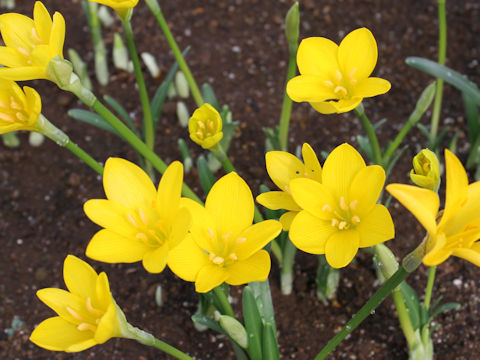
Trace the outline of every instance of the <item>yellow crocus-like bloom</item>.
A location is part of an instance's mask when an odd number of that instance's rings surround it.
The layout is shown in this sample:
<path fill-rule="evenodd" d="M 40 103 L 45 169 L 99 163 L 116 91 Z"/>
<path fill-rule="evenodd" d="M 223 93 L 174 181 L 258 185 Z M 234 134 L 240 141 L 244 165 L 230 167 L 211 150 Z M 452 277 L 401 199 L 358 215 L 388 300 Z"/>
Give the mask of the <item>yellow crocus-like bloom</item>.
<path fill-rule="evenodd" d="M 94 2 L 108 6 L 112 8 L 116 11 L 119 16 L 123 18 L 124 16 L 128 11 L 128 10 L 133 8 L 138 4 L 138 0 L 90 0 L 88 1 Z"/>
<path fill-rule="evenodd" d="M 291 223 L 301 208 L 295 201 L 292 196 L 289 186 L 290 181 L 296 178 L 309 178 L 321 183 L 321 166 L 315 153 L 309 144 L 305 143 L 302 148 L 302 155 L 304 163 L 292 154 L 282 151 L 271 151 L 266 154 L 266 165 L 267 171 L 270 177 L 275 184 L 281 191 L 272 191 L 261 194 L 256 198 L 257 202 L 266 207 L 273 210 L 284 209 L 289 210 L 279 218 L 284 230 L 289 230 Z"/>
<path fill-rule="evenodd" d="M 294 102 L 308 102 L 319 112 L 324 114 L 348 112 L 360 104 L 363 98 L 379 95 L 387 92 L 391 86 L 387 80 L 374 77 L 369 77 L 375 67 L 377 60 L 377 46 L 376 41 L 371 32 L 364 27 L 353 31 L 344 38 L 339 46 L 332 41 L 322 37 L 313 37 L 305 39 L 300 43 L 297 55 L 297 64 L 301 75 L 290 80 L 287 85 L 287 93 Z"/>
<path fill-rule="evenodd" d="M 252 194 L 247 184 L 236 173 L 232 172 L 218 180 L 213 186 L 208 195 L 204 207 L 189 199 L 182 199 L 192 214 L 193 223 L 190 234 L 171 252 L 169 260 L 169 267 L 176 275 L 185 280 L 195 282 L 196 292 L 206 293 L 224 282 L 233 285 L 239 285 L 255 281 L 262 281 L 267 279 L 271 264 L 268 252 L 261 249 L 281 232 L 281 224 L 274 220 L 268 220 L 252 225 L 254 214 L 254 203 Z"/>
<path fill-rule="evenodd" d="M 210 149 L 220 141 L 223 137 L 222 126 L 222 118 L 216 109 L 208 103 L 204 104 L 195 111 L 189 121 L 189 127 L 190 139 L 205 149 Z"/>
<path fill-rule="evenodd" d="M 113 337 L 123 337 L 128 325 L 124 315 L 113 299 L 110 289 L 107 275 L 103 272 L 98 275 L 90 265 L 74 256 L 70 255 L 65 259 L 63 275 L 68 291 L 56 288 L 48 288 L 37 291 L 37 297 L 56 312 L 58 316 L 49 318 L 40 323 L 34 330 L 30 337 L 30 341 L 43 348 L 55 351 L 79 352 L 98 344 L 102 344 Z"/>
<path fill-rule="evenodd" d="M 437 191 L 440 184 L 440 169 L 438 160 L 435 154 L 431 150 L 427 149 L 422 149 L 413 159 L 413 168 L 410 173 L 410 177 L 412 181 L 417 185 L 421 187 L 435 191 Z"/>
<path fill-rule="evenodd" d="M 296 215 L 291 225 L 289 235 L 291 240 L 297 248 L 306 252 L 316 254 L 325 254 L 327 262 L 334 268 L 346 267 L 354 257 L 359 248 L 369 247 L 386 241 L 394 237 L 394 227 L 390 214 L 385 206 L 376 203 L 382 190 L 385 179 L 385 173 L 382 167 L 377 165 L 367 166 L 359 153 L 352 147 L 345 143 L 334 149 L 325 161 L 322 172 L 322 183 L 306 178 L 293 179 L 289 185 L 294 200 L 303 210 Z"/>
<path fill-rule="evenodd" d="M 445 150 L 446 170 L 446 196 L 445 209 L 439 213 L 439 198 L 436 192 L 414 186 L 399 184 L 390 184 L 385 188 L 414 215 L 427 231 L 426 248 L 426 253 L 423 259 L 423 263 L 428 266 L 433 266 L 442 263 L 451 255 L 463 258 L 480 267 L 480 226 L 480 180 L 469 185 L 467 175 L 463 166 L 456 156 L 448 150 Z"/>
<path fill-rule="evenodd" d="M 37 121 L 41 113 L 42 104 L 39 94 L 32 88 L 26 86 L 22 89 L 13 81 L 0 79 L 0 134 L 20 130 L 36 130 Z"/>
<path fill-rule="evenodd" d="M 180 207 L 181 192 L 183 177 L 183 165 L 177 161 L 170 164 L 162 177 L 157 190 L 146 173 L 136 165 L 126 160 L 118 158 L 109 158 L 105 165 L 103 180 L 105 192 L 108 199 L 96 199 L 87 201 L 84 206 L 85 213 L 94 222 L 104 228 L 95 234 L 91 240 L 86 250 L 86 255 L 93 259 L 110 263 L 129 263 L 142 261 L 144 267 L 148 272 L 157 273 L 162 272 L 168 262 L 169 251 L 184 239 L 190 226 L 190 216 L 188 211 Z"/>
<path fill-rule="evenodd" d="M 65 35 L 65 21 L 62 15 L 57 12 L 53 15 L 53 21 L 44 5 L 37 0 L 34 7 L 34 14 L 33 19 L 17 13 L 7 13 L 0 16 L 0 30 L 5 46 L 0 46 L 0 64 L 6 67 L 0 69 L 0 78 L 8 79 L 18 81 L 38 79 L 47 79 L 47 67 L 51 59 L 57 56 L 63 58 L 63 47 Z"/>

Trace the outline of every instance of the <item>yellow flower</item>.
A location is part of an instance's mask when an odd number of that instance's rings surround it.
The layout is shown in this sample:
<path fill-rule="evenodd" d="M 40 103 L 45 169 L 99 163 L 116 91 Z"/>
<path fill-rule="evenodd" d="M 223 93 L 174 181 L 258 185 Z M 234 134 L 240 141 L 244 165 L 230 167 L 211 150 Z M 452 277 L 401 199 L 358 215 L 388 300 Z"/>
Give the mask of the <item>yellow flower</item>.
<path fill-rule="evenodd" d="M 65 35 L 65 21 L 62 15 L 57 12 L 53 15 L 53 21 L 44 5 L 37 0 L 34 7 L 34 15 L 33 19 L 23 15 L 15 13 L 7 13 L 0 16 L 0 30 L 5 46 L 0 46 L 0 63 L 6 67 L 0 69 L 0 77 L 6 79 L 20 81 L 38 79 L 47 79 L 47 67 L 51 59 L 57 56 L 63 58 L 63 47 Z"/>
<path fill-rule="evenodd" d="M 38 93 L 32 88 L 26 86 L 22 89 L 13 81 L 0 79 L 0 134 L 18 130 L 36 130 L 37 121 L 41 113 L 41 99 Z"/>
<path fill-rule="evenodd" d="M 236 173 L 232 172 L 222 178 L 215 183 L 207 197 L 205 207 L 189 199 L 182 199 L 190 211 L 193 221 L 191 232 L 170 254 L 169 267 L 176 275 L 185 280 L 195 282 L 196 292 L 206 293 L 224 282 L 233 285 L 239 285 L 254 281 L 262 281 L 267 279 L 271 264 L 268 252 L 261 249 L 281 232 L 281 224 L 274 220 L 268 220 L 252 225 L 254 214 L 254 204 L 252 194 L 247 184 Z"/>
<path fill-rule="evenodd" d="M 435 153 L 428 149 L 422 149 L 413 159 L 413 168 L 410 173 L 410 177 L 413 183 L 423 188 L 429 189 L 437 192 L 440 184 L 440 174 L 439 163 Z"/>
<path fill-rule="evenodd" d="M 139 0 L 90 0 L 88 1 L 94 2 L 108 6 L 112 8 L 116 11 L 119 16 L 123 18 L 124 16 L 128 11 L 128 10 L 133 8 L 137 5 L 138 1 Z"/>
<path fill-rule="evenodd" d="M 320 183 L 322 169 L 317 157 L 309 144 L 305 143 L 302 148 L 303 163 L 296 157 L 288 152 L 280 151 L 271 151 L 266 154 L 266 166 L 269 176 L 281 191 L 272 191 L 258 195 L 256 201 L 262 205 L 273 210 L 284 209 L 289 210 L 279 218 L 285 231 L 289 230 L 291 223 L 301 209 L 292 197 L 289 186 L 291 180 L 297 178 L 310 178 Z"/>
<path fill-rule="evenodd" d="M 115 302 L 111 294 L 107 275 L 103 272 L 98 275 L 90 265 L 74 256 L 68 255 L 64 263 L 64 280 L 68 291 L 56 288 L 48 288 L 37 291 L 37 296 L 59 315 L 46 319 L 36 327 L 30 337 L 30 341 L 43 348 L 55 351 L 79 352 L 98 344 L 102 344 L 113 337 L 123 337 L 127 329 L 127 324 L 124 314 Z"/>
<path fill-rule="evenodd" d="M 291 240 L 299 249 L 309 253 L 318 254 L 325 254 L 327 262 L 334 268 L 340 268 L 349 264 L 359 248 L 369 247 L 386 241 L 394 237 L 394 226 L 390 215 L 385 206 L 376 203 L 382 190 L 385 179 L 385 173 L 382 167 L 376 165 L 366 166 L 364 160 L 354 148 L 345 143 L 334 149 L 325 161 L 322 173 L 322 183 L 306 178 L 293 179 L 289 184 L 294 201 L 303 209 L 293 220 L 289 234 Z"/>
<path fill-rule="evenodd" d="M 476 182 L 469 185 L 467 175 L 463 166 L 456 156 L 449 151 L 445 149 L 446 171 L 446 197 L 445 208 L 443 212 L 439 212 L 439 198 L 436 192 L 414 186 L 399 184 L 389 184 L 386 189 L 413 214 L 428 232 L 426 243 L 426 253 L 423 259 L 424 265 L 433 266 L 442 263 L 451 255 L 463 258 L 480 267 L 480 217 L 480 182 Z M 437 224 L 437 218 L 441 219 Z"/>
<path fill-rule="evenodd" d="M 146 270 L 152 273 L 159 273 L 164 269 L 168 261 L 169 251 L 185 238 L 189 228 L 191 219 L 188 210 L 180 208 L 180 202 L 183 174 L 183 165 L 177 161 L 170 164 L 161 179 L 157 192 L 152 182 L 146 173 L 136 165 L 126 160 L 118 158 L 109 158 L 105 165 L 103 181 L 105 192 L 108 199 L 96 199 L 87 201 L 84 206 L 85 213 L 94 222 L 104 228 L 95 234 L 91 240 L 86 250 L 86 255 L 93 259 L 110 263 L 124 262 L 129 263 L 141 261 Z"/>
<path fill-rule="evenodd" d="M 223 138 L 222 125 L 222 119 L 218 111 L 209 104 L 207 102 L 195 111 L 189 121 L 189 128 L 190 138 L 196 143 L 206 149 L 212 148 L 215 145 Z"/>
<path fill-rule="evenodd" d="M 350 32 L 342 41 L 339 46 L 330 40 L 322 37 L 313 37 L 305 39 L 300 43 L 297 55 L 297 64 L 301 75 L 290 80 L 287 85 L 287 93 L 293 101 L 300 102 L 307 101 L 319 112 L 325 114 L 347 112 L 359 105 L 363 98 L 379 95 L 387 92 L 391 86 L 387 80 L 370 76 L 377 62 L 377 44 L 371 32 L 364 27 Z"/>

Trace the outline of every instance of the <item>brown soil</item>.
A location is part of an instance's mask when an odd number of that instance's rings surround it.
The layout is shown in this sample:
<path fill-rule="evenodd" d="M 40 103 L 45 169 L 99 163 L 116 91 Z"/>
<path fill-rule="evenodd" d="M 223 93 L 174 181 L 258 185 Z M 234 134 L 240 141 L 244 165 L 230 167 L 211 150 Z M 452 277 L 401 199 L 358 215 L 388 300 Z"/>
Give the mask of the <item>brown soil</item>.
<path fill-rule="evenodd" d="M 0 358 L 8 359 L 165 359 L 163 354 L 128 340 L 116 339 L 78 354 L 53 353 L 39 348 L 27 340 L 35 325 L 53 313 L 34 296 L 37 289 L 47 287 L 63 287 L 62 263 L 68 253 L 84 258 L 85 247 L 97 228 L 83 213 L 82 206 L 87 199 L 104 197 L 100 178 L 72 155 L 47 140 L 40 148 L 32 148 L 21 134 L 22 147 L 15 149 L 0 147 L 0 229 L 2 248 L 0 255 Z M 220 101 L 231 106 L 235 119 L 241 121 L 240 131 L 231 148 L 231 159 L 256 194 L 260 183 L 269 182 L 264 167 L 262 126 L 275 126 L 279 116 L 287 57 L 287 48 L 281 21 L 292 1 L 235 0 L 229 1 L 162 1 L 164 12 L 181 47 L 193 46 L 187 58 L 198 81 L 212 83 Z M 373 31 L 379 45 L 379 60 L 375 73 L 391 81 L 393 89 L 386 95 L 365 101 L 371 120 L 389 119 L 382 129 L 380 140 L 385 143 L 408 117 L 420 92 L 432 80 L 404 64 L 405 57 L 413 55 L 436 59 L 436 1 L 325 0 L 320 2 L 306 0 L 301 2 L 302 23 L 301 36 L 325 36 L 337 41 L 354 28 L 365 26 Z M 271 280 L 282 359 L 311 359 L 377 289 L 371 256 L 364 252 L 358 255 L 355 262 L 342 271 L 335 306 L 325 306 L 315 298 L 316 258 L 310 255 L 298 253 L 295 271 L 294 295 L 280 295 L 278 267 L 274 263 Z M 190 318 L 196 309 L 196 296 L 192 285 L 181 281 L 168 271 L 156 276 L 147 274 L 140 264 L 109 265 L 88 260 L 98 271 L 107 271 L 115 298 L 131 323 L 200 359 L 234 359 L 230 345 L 211 331 L 195 332 Z M 436 319 L 442 325 L 434 336 L 436 359 L 479 359 L 480 344 L 476 339 L 480 322 L 478 281 L 480 270 L 465 261 L 451 258 L 439 267 L 434 293 L 462 305 L 460 310 L 441 315 Z M 406 343 L 399 328 L 392 301 L 388 299 L 332 355 L 331 359 L 407 359 Z M 110 156 L 120 156 L 136 161 L 135 153 L 116 138 L 66 117 L 67 109 L 80 106 L 76 99 L 43 80 L 32 83 L 42 95 L 44 114 L 97 159 L 104 161 Z M 480 84 L 478 35 L 480 11 L 477 1 L 447 2 L 449 32 L 448 43 L 448 65 Z M 290 150 L 307 141 L 318 151 L 329 151 L 344 140 L 356 144 L 355 135 L 363 131 L 352 113 L 335 116 L 322 116 L 305 105 L 295 104 L 292 119 Z M 164 75 L 174 59 L 153 18 L 141 1 L 132 19 L 139 50 L 155 53 Z M 49 11 L 62 11 L 67 21 L 66 49 L 73 47 L 88 60 L 92 70 L 92 48 L 79 1 L 47 0 Z M 394 202 L 391 210 L 396 224 L 397 238 L 387 243 L 400 258 L 415 247 L 422 237 L 422 227 L 402 208 Z M 441 125 L 460 130 L 459 155 L 463 160 L 469 147 L 459 92 L 446 85 Z M 140 119 L 141 113 L 132 75 L 112 70 L 110 85 L 104 88 L 97 85 L 96 94 L 109 94 L 120 101 Z M 172 111 L 167 111 L 161 118 L 156 149 L 167 163 L 181 157 L 175 143 L 178 136 L 188 137 L 185 130 L 179 126 Z M 412 154 L 427 143 L 417 130 L 407 139 L 409 147 L 389 181 L 406 182 Z M 409 277 L 409 283 L 421 294 L 426 282 L 425 267 Z M 10 337 L 2 330 L 10 327 L 15 314 L 26 323 L 20 330 Z M 153 291 L 160 283 L 167 294 L 163 308 L 155 304 Z M 34 2 L 17 0 L 18 11 L 31 16 Z M 192 174 L 185 179 L 199 193 L 199 180 Z M 147 76 L 149 89 L 152 93 L 160 81 Z M 111 45 L 114 31 L 105 31 L 107 42 Z M 237 299 L 241 289 L 233 288 L 232 292 Z M 201 152 L 192 145 L 196 155 Z M 121 31 L 117 22 L 114 30 Z"/>

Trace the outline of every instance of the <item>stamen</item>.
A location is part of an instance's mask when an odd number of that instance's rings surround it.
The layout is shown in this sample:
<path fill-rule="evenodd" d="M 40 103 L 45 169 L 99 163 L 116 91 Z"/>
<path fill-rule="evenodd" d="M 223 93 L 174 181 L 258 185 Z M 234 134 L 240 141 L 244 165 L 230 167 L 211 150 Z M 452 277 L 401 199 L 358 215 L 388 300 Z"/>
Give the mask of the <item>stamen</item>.
<path fill-rule="evenodd" d="M 339 222 L 338 219 L 334 218 L 331 220 L 331 226 L 335 227 Z"/>
<path fill-rule="evenodd" d="M 338 82 L 340 82 L 343 78 L 343 76 L 341 72 L 337 69 L 335 72 L 336 77 Z"/>
<path fill-rule="evenodd" d="M 356 215 L 351 218 L 352 222 L 359 223 L 360 223 L 360 219 L 359 216 Z"/>
<path fill-rule="evenodd" d="M 22 108 L 21 104 L 17 103 L 13 97 L 10 97 L 10 108 L 17 110 L 23 110 L 23 106 Z"/>
<path fill-rule="evenodd" d="M 220 257 L 215 257 L 212 261 L 214 264 L 219 265 L 223 264 L 224 262 L 224 258 Z"/>
<path fill-rule="evenodd" d="M 127 220 L 135 227 L 138 227 L 138 224 L 135 219 L 133 215 L 134 214 L 128 213 L 126 213 Z"/>
<path fill-rule="evenodd" d="M 76 320 L 83 321 L 83 319 L 80 314 L 71 308 L 72 307 L 66 306 L 66 309 L 70 315 L 76 319 Z"/>
<path fill-rule="evenodd" d="M 331 212 L 332 210 L 331 206 L 328 204 L 324 204 L 321 210 L 325 212 L 326 211 Z"/>
<path fill-rule="evenodd" d="M 236 244 L 238 244 L 238 245 L 243 243 L 248 239 L 245 237 L 240 237 L 236 239 Z"/>
<path fill-rule="evenodd" d="M 340 208 L 345 211 L 348 211 L 349 209 L 347 205 L 346 204 L 345 199 L 342 195 L 340 198 Z"/>
<path fill-rule="evenodd" d="M 231 253 L 229 256 L 229 258 L 235 261 L 239 259 L 238 258 L 236 254 L 235 253 Z"/>
<path fill-rule="evenodd" d="M 0 108 L 9 109 L 9 106 L 7 105 L 8 104 L 0 100 Z"/>
<path fill-rule="evenodd" d="M 197 121 L 197 126 L 202 129 L 205 129 L 205 124 L 201 121 Z"/>
<path fill-rule="evenodd" d="M 148 241 L 148 236 L 145 234 L 140 232 L 136 234 L 135 237 L 140 240 L 144 241 Z"/>
<path fill-rule="evenodd" d="M 92 306 L 91 299 L 89 296 L 86 301 L 86 307 L 88 311 L 92 314 L 97 317 L 99 317 L 103 316 L 104 313 L 101 311 L 97 309 L 96 309 Z"/>
<path fill-rule="evenodd" d="M 335 86 L 333 82 L 328 80 L 326 81 L 324 81 L 324 85 L 328 87 L 333 88 Z"/>
<path fill-rule="evenodd" d="M 208 233 L 210 238 L 214 238 L 215 234 L 213 230 L 211 228 L 207 228 Z"/>
<path fill-rule="evenodd" d="M 207 121 L 207 127 L 209 130 L 213 130 L 214 126 L 214 124 L 212 120 L 210 119 L 208 120 Z"/>
<path fill-rule="evenodd" d="M 143 209 L 144 208 L 139 208 L 138 211 L 140 218 L 145 225 L 148 225 L 148 219 Z"/>
<path fill-rule="evenodd" d="M 341 221 L 338 226 L 339 229 L 342 230 L 347 226 L 347 222 L 343 221 Z"/>
<path fill-rule="evenodd" d="M 204 136 L 203 132 L 201 131 L 197 131 L 196 134 L 200 140 L 203 140 Z"/>
<path fill-rule="evenodd" d="M 28 119 L 23 113 L 19 112 L 18 112 L 15 114 L 17 119 L 22 122 L 27 122 L 28 120 Z"/>
<path fill-rule="evenodd" d="M 354 210 L 358 203 L 358 200 L 354 200 L 350 203 L 349 207 L 353 210 Z"/>
<path fill-rule="evenodd" d="M 14 122 L 15 120 L 15 118 L 11 115 L 4 113 L 0 113 L 0 120 L 3 120 L 9 122 Z"/>
<path fill-rule="evenodd" d="M 216 256 L 212 251 L 209 255 L 209 260 L 212 261 L 213 261 L 214 258 L 216 258 Z"/>
<path fill-rule="evenodd" d="M 97 327 L 91 324 L 86 323 L 82 323 L 77 326 L 77 328 L 78 330 L 83 331 L 89 330 L 95 332 L 97 328 Z"/>
<path fill-rule="evenodd" d="M 39 37 L 37 32 L 35 28 L 32 28 L 32 36 L 37 42 L 42 43 L 43 43 L 42 39 Z"/>
<path fill-rule="evenodd" d="M 284 188 L 285 191 L 290 194 L 290 190 L 288 185 L 285 185 Z"/>
<path fill-rule="evenodd" d="M 228 232 L 222 235 L 222 239 L 225 241 L 227 241 L 232 234 L 232 232 Z"/>
<path fill-rule="evenodd" d="M 17 50 L 23 55 L 27 57 L 31 56 L 30 55 L 30 53 L 25 49 L 21 47 L 18 47 Z"/>
<path fill-rule="evenodd" d="M 342 93 L 344 97 L 347 93 L 347 90 L 342 86 L 338 86 L 334 89 L 334 93 L 337 94 Z"/>

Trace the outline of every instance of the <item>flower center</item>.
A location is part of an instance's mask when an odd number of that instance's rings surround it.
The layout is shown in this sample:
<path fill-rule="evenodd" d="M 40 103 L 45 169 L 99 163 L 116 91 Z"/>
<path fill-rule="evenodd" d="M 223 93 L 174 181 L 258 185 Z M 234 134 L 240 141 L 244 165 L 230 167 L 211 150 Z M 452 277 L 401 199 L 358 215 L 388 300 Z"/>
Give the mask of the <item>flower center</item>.
<path fill-rule="evenodd" d="M 27 58 L 27 64 L 31 64 L 32 62 L 30 58 L 33 51 L 37 46 L 46 44 L 46 42 L 41 39 L 35 27 L 33 27 L 31 31 L 31 36 L 30 38 L 26 37 L 22 38 L 23 42 L 23 46 L 18 46 L 17 49 L 19 53 L 20 53 Z"/>
<path fill-rule="evenodd" d="M 332 215 L 331 222 L 331 226 L 336 227 L 340 230 L 347 230 L 353 228 L 361 222 L 360 218 L 354 211 L 358 203 L 358 200 L 354 200 L 347 204 L 344 196 L 341 196 L 339 203 L 339 211 L 333 209 L 330 205 L 326 204 L 322 207 L 322 211 L 330 213 Z"/>
<path fill-rule="evenodd" d="M 16 101 L 12 95 L 7 101 L 0 100 L 0 122 L 2 121 L 8 123 L 17 123 L 19 122 L 24 124 L 28 122 L 28 117 L 27 113 L 23 107 L 22 104 Z"/>
<path fill-rule="evenodd" d="M 332 89 L 336 97 L 334 100 L 347 99 L 351 97 L 352 88 L 357 82 L 355 76 L 356 68 L 353 68 L 346 77 L 341 71 L 337 69 L 334 73 L 330 74 L 330 80 L 324 81 L 324 85 Z"/>
<path fill-rule="evenodd" d="M 220 241 L 215 242 L 216 251 L 212 252 L 209 252 L 209 260 L 214 264 L 222 267 L 231 265 L 237 261 L 238 257 L 234 251 L 235 246 L 242 243 L 246 241 L 246 238 L 242 237 L 235 238 L 232 236 L 232 232 L 228 232 L 223 234 Z M 212 240 L 215 238 L 215 234 L 212 229 L 208 228 L 209 235 Z"/>
<path fill-rule="evenodd" d="M 214 121 L 210 119 L 208 119 L 204 121 L 200 120 L 197 121 L 197 129 L 196 133 L 195 133 L 200 140 L 203 140 L 207 138 L 211 137 L 216 134 Z"/>
<path fill-rule="evenodd" d="M 149 217 L 143 208 L 139 208 L 137 213 L 129 212 L 125 214 L 128 222 L 135 227 L 138 231 L 135 236 L 135 237 L 151 247 L 159 247 L 163 245 L 168 238 L 169 233 L 163 221 L 153 214 L 151 212 Z M 152 205 L 155 212 L 155 207 L 153 203 Z"/>
<path fill-rule="evenodd" d="M 67 312 L 76 320 L 77 324 L 77 329 L 81 331 L 90 331 L 95 332 L 99 323 L 105 312 L 96 308 L 92 306 L 91 298 L 89 296 L 86 301 L 83 309 L 77 311 L 67 305 L 66 308 Z"/>

